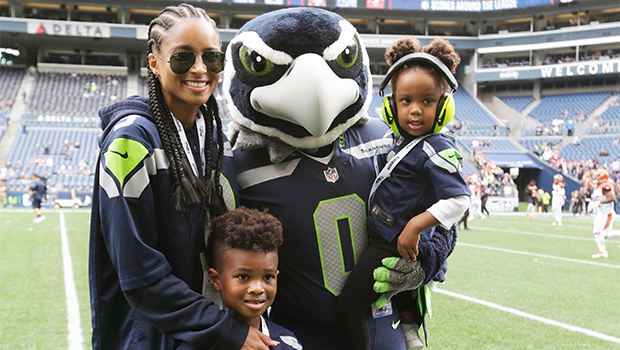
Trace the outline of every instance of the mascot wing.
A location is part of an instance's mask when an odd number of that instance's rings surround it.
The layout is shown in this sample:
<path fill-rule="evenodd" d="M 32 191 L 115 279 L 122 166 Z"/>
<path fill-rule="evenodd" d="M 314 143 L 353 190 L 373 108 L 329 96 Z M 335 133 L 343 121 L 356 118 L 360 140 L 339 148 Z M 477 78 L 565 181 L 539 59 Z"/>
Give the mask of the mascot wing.
<path fill-rule="evenodd" d="M 314 8 L 293 8 L 275 11 L 259 16 L 245 24 L 228 46 L 226 55 L 228 63 L 224 73 L 224 93 L 234 121 L 253 132 L 276 138 L 293 148 L 311 149 L 328 145 L 347 129 L 366 116 L 371 99 L 372 84 L 367 53 L 354 27 L 341 16 L 325 10 Z"/>

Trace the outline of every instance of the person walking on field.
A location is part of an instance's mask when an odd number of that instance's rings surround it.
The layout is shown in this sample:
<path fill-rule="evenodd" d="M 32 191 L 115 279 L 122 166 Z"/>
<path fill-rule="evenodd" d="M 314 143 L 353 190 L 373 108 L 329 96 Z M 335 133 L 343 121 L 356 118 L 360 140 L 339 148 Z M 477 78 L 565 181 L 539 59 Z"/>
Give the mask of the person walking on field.
<path fill-rule="evenodd" d="M 29 190 L 29 193 L 31 197 L 32 206 L 34 209 L 36 216 L 33 220 L 34 223 L 39 223 L 45 220 L 45 216 L 42 215 L 41 206 L 42 201 L 46 193 L 46 186 L 45 184 L 38 174 L 32 174 L 33 182 Z"/>
<path fill-rule="evenodd" d="M 535 219 L 535 218 L 533 214 L 536 213 L 537 201 L 537 192 L 538 188 L 537 188 L 535 180 L 532 179 L 527 187 L 526 194 L 528 201 L 528 205 L 526 211 L 526 218 L 529 219 Z"/>
<path fill-rule="evenodd" d="M 593 255 L 592 258 L 608 258 L 608 253 L 605 246 L 605 239 L 612 237 L 620 236 L 620 231 L 616 230 L 612 230 L 613 222 L 615 218 L 614 206 L 615 196 L 615 192 L 613 188 L 613 182 L 610 181 L 608 172 L 604 169 L 598 169 L 593 177 L 593 180 L 596 187 L 592 194 L 592 205 L 600 207 L 594 219 L 594 223 L 593 232 L 599 252 Z"/>
<path fill-rule="evenodd" d="M 565 192 L 565 186 L 563 182 L 563 176 L 560 174 L 556 174 L 554 177 L 554 182 L 552 186 L 552 211 L 554 215 L 555 220 L 552 225 L 562 226 L 562 209 L 566 199 Z"/>

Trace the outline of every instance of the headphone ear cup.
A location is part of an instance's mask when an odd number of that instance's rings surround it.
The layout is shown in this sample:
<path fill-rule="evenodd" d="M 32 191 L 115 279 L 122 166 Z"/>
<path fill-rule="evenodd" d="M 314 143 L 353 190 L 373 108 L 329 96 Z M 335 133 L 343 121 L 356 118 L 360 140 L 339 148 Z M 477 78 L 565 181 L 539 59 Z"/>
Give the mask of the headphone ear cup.
<path fill-rule="evenodd" d="M 397 125 L 398 121 L 397 110 L 391 94 L 384 97 L 383 104 L 383 118 L 386 123 L 392 130 L 395 134 L 401 136 Z"/>
<path fill-rule="evenodd" d="M 438 132 L 446 125 L 452 120 L 455 114 L 455 104 L 453 94 L 449 92 L 445 92 L 438 101 L 435 119 L 435 123 L 433 128 L 433 132 L 436 133 Z"/>

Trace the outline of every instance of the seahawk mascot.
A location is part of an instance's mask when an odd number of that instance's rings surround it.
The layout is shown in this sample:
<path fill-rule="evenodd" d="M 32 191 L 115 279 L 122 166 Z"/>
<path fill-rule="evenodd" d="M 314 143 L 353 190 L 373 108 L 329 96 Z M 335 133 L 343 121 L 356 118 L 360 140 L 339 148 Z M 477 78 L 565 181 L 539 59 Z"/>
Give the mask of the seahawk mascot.
<path fill-rule="evenodd" d="M 369 68 L 369 57 L 355 28 L 340 15 L 317 8 L 289 8 L 264 14 L 246 23 L 231 41 L 226 52 L 227 64 L 224 73 L 223 90 L 233 121 L 229 125 L 229 135 L 234 145 L 234 156 L 242 204 L 252 208 L 267 209 L 281 221 L 284 229 L 284 243 L 279 252 L 278 293 L 270 315 L 273 321 L 293 331 L 307 350 L 338 350 L 347 349 L 335 312 L 335 304 L 348 274 L 367 247 L 366 220 L 366 203 L 375 175 L 373 157 L 386 155 L 394 141 L 392 137 L 384 137 L 388 128 L 382 120 L 369 118 L 367 113 L 372 97 L 372 80 Z M 439 263 L 423 260 L 405 264 L 402 259 L 385 274 L 388 278 L 383 284 L 391 297 L 397 291 L 415 289 L 436 275 L 445 257 L 437 255 Z M 398 326 L 398 312 L 394 309 L 391 315 L 372 315 L 370 306 L 368 316 L 371 339 L 374 349 L 405 349 L 403 333 Z"/>

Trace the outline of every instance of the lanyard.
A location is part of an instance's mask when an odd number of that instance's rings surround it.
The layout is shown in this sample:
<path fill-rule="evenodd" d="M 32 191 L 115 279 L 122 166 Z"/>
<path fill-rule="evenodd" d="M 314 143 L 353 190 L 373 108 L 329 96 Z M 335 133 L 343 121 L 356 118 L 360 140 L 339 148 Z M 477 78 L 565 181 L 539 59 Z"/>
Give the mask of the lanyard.
<path fill-rule="evenodd" d="M 196 163 L 189 143 L 182 124 L 173 114 L 173 120 L 182 143 L 183 149 L 191 166 L 192 170 L 197 177 L 200 177 Z M 196 124 L 198 132 L 200 151 L 201 162 L 203 177 L 206 170 L 206 162 L 204 150 L 205 148 L 205 119 L 200 112 L 196 120 Z"/>
<path fill-rule="evenodd" d="M 431 134 L 427 134 L 417 138 L 413 140 L 408 144 L 393 157 L 383 168 L 378 174 L 371 188 L 369 199 L 368 203 L 371 204 L 377 189 L 383 181 L 389 177 L 392 171 L 401 160 L 421 141 Z M 377 171 L 378 169 L 377 162 L 375 157 L 375 167 Z"/>
<path fill-rule="evenodd" d="M 260 315 L 261 325 L 261 332 L 265 335 L 269 337 L 270 337 L 270 333 L 265 320 L 262 315 L 261 317 Z"/>

